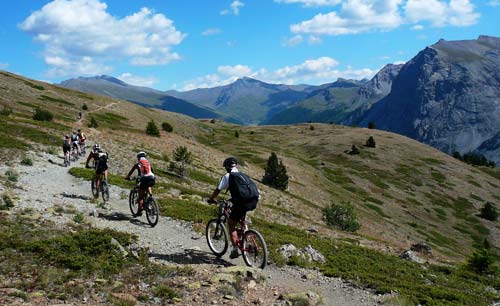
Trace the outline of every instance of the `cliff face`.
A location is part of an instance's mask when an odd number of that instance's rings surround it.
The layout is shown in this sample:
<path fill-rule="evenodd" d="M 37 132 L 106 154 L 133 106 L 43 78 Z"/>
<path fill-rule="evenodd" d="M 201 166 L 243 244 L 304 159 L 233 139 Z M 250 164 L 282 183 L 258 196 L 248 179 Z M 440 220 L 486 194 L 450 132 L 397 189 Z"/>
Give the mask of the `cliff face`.
<path fill-rule="evenodd" d="M 441 41 L 425 49 L 402 67 L 392 86 L 391 92 L 372 107 L 360 121 L 360 125 L 366 126 L 369 122 L 374 122 L 378 128 L 402 134 L 428 144 L 449 153 L 456 151 L 464 153 L 476 150 L 482 145 L 480 152 L 498 163 L 500 158 L 496 153 L 499 149 L 490 144 L 496 144 L 495 138 L 500 131 L 500 38 L 481 36 L 477 40 L 457 41 Z"/>

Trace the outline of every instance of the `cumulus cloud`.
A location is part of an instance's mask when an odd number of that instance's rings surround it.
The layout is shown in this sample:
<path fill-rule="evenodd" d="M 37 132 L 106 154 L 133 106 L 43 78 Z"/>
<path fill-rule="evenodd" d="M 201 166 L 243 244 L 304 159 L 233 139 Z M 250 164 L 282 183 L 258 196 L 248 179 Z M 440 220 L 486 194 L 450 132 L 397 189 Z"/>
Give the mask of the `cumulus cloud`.
<path fill-rule="evenodd" d="M 159 82 L 158 81 L 155 77 L 143 77 L 135 75 L 131 74 L 133 73 L 125 72 L 127 73 L 123 73 L 117 78 L 129 84 L 139 86 L 151 87 L 155 84 Z"/>
<path fill-rule="evenodd" d="M 201 33 L 203 36 L 207 36 L 216 35 L 221 33 L 221 29 L 219 28 L 210 28 L 208 29 L 207 29 Z"/>
<path fill-rule="evenodd" d="M 210 74 L 185 82 L 181 90 L 189 90 L 197 88 L 205 88 L 226 85 L 242 77 L 246 76 L 270 83 L 281 84 L 298 84 L 302 83 L 319 84 L 333 81 L 340 77 L 351 79 L 362 79 L 371 77 L 377 72 L 367 68 L 361 69 L 354 69 L 349 66 L 343 70 L 335 69 L 340 64 L 335 59 L 328 57 L 319 57 L 321 58 L 307 60 L 297 65 L 287 66 L 274 70 L 270 71 L 265 68 L 254 70 L 245 65 L 225 66 L 219 66 L 216 73 Z"/>
<path fill-rule="evenodd" d="M 422 22 L 429 22 L 433 27 L 452 26 L 462 27 L 476 24 L 480 16 L 476 11 L 470 0 L 342 0 L 338 1 L 331 1 L 330 5 L 334 2 L 341 5 L 332 11 L 319 13 L 310 19 L 291 25 L 290 30 L 293 34 L 332 35 L 341 35 L 354 34 L 375 31 L 388 31 L 396 28 L 404 24 L 414 24 Z M 275 0 L 275 2 L 286 3 L 302 3 L 306 6 L 327 2 L 327 0 Z M 418 24 L 411 29 L 418 30 L 424 29 L 422 25 Z M 489 5 L 499 4 L 500 0 L 490 0 Z"/>
<path fill-rule="evenodd" d="M 303 6 L 307 7 L 326 6 L 334 6 L 340 3 L 343 0 L 274 0 L 275 2 L 280 3 L 287 3 L 285 4 L 294 3 L 299 3 L 303 4 Z"/>
<path fill-rule="evenodd" d="M 294 36 L 286 39 L 282 42 L 282 46 L 287 47 L 293 47 L 302 43 L 303 39 L 302 35 L 296 35 Z"/>
<path fill-rule="evenodd" d="M 430 22 L 432 26 L 439 27 L 451 25 L 452 26 L 469 26 L 477 23 L 480 16 L 480 14 L 474 11 L 474 5 L 468 0 L 450 0 L 449 2 L 436 0 L 408 0 L 404 9 L 407 17 L 410 22 L 417 22 L 426 21 Z"/>
<path fill-rule="evenodd" d="M 340 12 L 334 11 L 326 14 L 320 13 L 315 16 L 311 19 L 295 24 L 290 27 L 292 33 L 300 34 L 333 35 L 355 34 L 375 30 L 389 30 L 397 27 L 402 23 L 402 19 L 399 13 L 398 6 L 402 0 L 348 0 L 342 4 Z"/>
<path fill-rule="evenodd" d="M 323 42 L 321 38 L 321 37 L 313 35 L 310 35 L 308 38 L 308 42 L 310 45 L 314 45 L 321 44 Z"/>
<path fill-rule="evenodd" d="M 227 15 L 232 13 L 233 15 L 238 16 L 239 14 L 240 8 L 244 6 L 244 3 L 238 0 L 234 0 L 230 5 L 230 9 L 226 9 L 220 12 L 221 15 Z"/>
<path fill-rule="evenodd" d="M 116 61 L 125 60 L 134 65 L 162 65 L 181 58 L 178 54 L 172 51 L 172 47 L 180 44 L 186 35 L 177 30 L 172 21 L 162 14 L 156 13 L 147 8 L 143 8 L 139 11 L 121 19 L 111 15 L 107 11 L 107 4 L 98 0 L 54 0 L 29 16 L 18 26 L 23 30 L 33 35 L 35 40 L 44 46 L 44 55 L 45 61 L 50 67 L 49 73 L 53 76 L 62 76 L 76 74 L 97 74 L 109 71 L 109 63 Z"/>

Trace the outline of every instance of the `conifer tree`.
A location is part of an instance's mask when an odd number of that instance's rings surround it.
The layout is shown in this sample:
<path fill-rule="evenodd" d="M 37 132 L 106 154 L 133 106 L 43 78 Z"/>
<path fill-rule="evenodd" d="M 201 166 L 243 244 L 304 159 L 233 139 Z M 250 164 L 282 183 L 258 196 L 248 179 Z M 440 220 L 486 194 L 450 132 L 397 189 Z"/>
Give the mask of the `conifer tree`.
<path fill-rule="evenodd" d="M 262 180 L 263 184 L 264 184 L 277 189 L 284 190 L 288 187 L 288 176 L 286 172 L 286 168 L 282 162 L 283 161 L 278 161 L 277 155 L 273 152 L 272 152 L 267 162 L 267 166 L 266 167 L 264 176 Z"/>
<path fill-rule="evenodd" d="M 146 130 L 146 134 L 153 136 L 160 137 L 160 132 L 158 128 L 153 120 L 151 120 L 148 124 Z"/>

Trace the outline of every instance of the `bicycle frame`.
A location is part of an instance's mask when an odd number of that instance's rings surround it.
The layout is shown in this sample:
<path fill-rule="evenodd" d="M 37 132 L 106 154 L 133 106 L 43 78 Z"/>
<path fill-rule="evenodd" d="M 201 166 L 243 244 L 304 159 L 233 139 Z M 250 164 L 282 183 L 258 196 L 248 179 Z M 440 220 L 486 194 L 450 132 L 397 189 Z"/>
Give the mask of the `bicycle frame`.
<path fill-rule="evenodd" d="M 220 204 L 218 214 L 218 219 L 219 221 L 216 228 L 216 233 L 218 230 L 219 223 L 223 223 L 227 222 L 231 213 L 232 203 L 230 199 L 228 200 L 219 200 Z M 243 247 L 243 239 L 244 234 L 248 231 L 248 227 L 246 221 L 246 216 L 236 222 L 240 226 L 235 226 L 235 231 L 236 229 L 238 238 L 237 245 L 241 252 L 246 251 Z"/>

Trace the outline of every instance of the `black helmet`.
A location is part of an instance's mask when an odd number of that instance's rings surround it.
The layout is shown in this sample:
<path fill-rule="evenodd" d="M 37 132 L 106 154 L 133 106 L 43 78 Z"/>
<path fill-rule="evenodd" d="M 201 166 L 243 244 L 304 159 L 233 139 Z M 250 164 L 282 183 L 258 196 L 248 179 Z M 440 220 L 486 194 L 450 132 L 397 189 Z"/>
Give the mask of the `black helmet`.
<path fill-rule="evenodd" d="M 144 151 L 140 151 L 137 155 L 137 159 L 143 158 L 144 156 L 144 159 L 147 155 Z"/>
<path fill-rule="evenodd" d="M 101 148 L 99 144 L 97 143 L 93 145 L 93 151 L 96 152 L 101 150 Z"/>
<path fill-rule="evenodd" d="M 229 157 L 224 160 L 223 165 L 224 168 L 229 171 L 232 168 L 236 166 L 237 166 L 238 162 L 237 162 L 236 158 L 232 157 Z"/>

